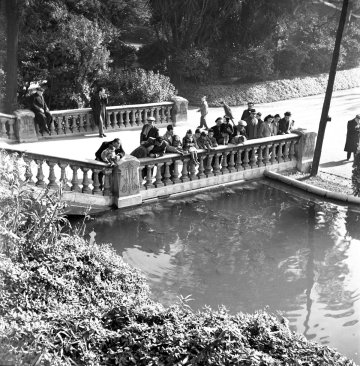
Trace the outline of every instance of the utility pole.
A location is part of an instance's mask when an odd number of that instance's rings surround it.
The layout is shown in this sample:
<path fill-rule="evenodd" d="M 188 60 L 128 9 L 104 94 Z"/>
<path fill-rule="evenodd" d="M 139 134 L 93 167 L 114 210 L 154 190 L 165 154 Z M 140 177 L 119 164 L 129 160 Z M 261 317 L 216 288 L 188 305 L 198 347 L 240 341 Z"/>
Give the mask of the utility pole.
<path fill-rule="evenodd" d="M 342 8 L 335 43 L 329 75 L 328 83 L 325 95 L 321 117 L 319 125 L 318 133 L 314 155 L 311 172 L 311 176 L 316 176 L 318 172 L 319 165 L 326 126 L 328 120 L 328 116 L 332 95 L 336 72 L 339 56 L 342 37 L 347 17 L 347 13 L 349 0 L 343 0 Z"/>

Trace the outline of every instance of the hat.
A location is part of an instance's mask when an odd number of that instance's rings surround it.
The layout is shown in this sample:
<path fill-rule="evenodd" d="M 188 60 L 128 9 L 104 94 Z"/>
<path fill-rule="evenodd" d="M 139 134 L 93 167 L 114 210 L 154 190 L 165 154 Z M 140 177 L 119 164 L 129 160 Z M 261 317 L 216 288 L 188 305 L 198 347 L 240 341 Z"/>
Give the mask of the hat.
<path fill-rule="evenodd" d="M 196 129 L 195 132 L 195 134 L 198 133 L 202 132 L 199 130 L 201 129 Z"/>
<path fill-rule="evenodd" d="M 250 109 L 251 114 L 252 113 L 256 113 L 256 109 Z"/>
<path fill-rule="evenodd" d="M 257 112 L 256 115 L 261 116 L 263 114 L 261 112 Z"/>
<path fill-rule="evenodd" d="M 243 126 L 247 126 L 247 122 L 243 120 L 239 120 L 241 121 L 238 121 L 238 125 Z"/>
<path fill-rule="evenodd" d="M 231 117 L 227 115 L 226 115 L 225 114 L 223 118 L 227 119 L 228 121 Z"/>
<path fill-rule="evenodd" d="M 147 118 L 147 121 L 155 121 L 155 118 L 151 116 Z"/>
<path fill-rule="evenodd" d="M 167 131 L 173 130 L 173 125 L 169 124 L 171 125 L 167 125 Z"/>
<path fill-rule="evenodd" d="M 291 116 L 291 112 L 288 111 L 283 114 L 286 116 Z"/>
<path fill-rule="evenodd" d="M 192 130 L 190 129 L 188 130 L 187 130 L 186 134 L 192 134 Z"/>
<path fill-rule="evenodd" d="M 254 105 L 254 102 L 250 101 L 248 101 L 247 104 L 249 105 L 250 104 Z"/>
<path fill-rule="evenodd" d="M 275 113 L 274 118 L 277 118 L 278 117 L 279 119 L 280 115 L 278 114 L 276 114 Z"/>
<path fill-rule="evenodd" d="M 217 117 L 219 118 L 216 118 L 215 122 L 219 121 L 217 120 L 222 120 L 222 117 Z"/>
<path fill-rule="evenodd" d="M 209 132 L 214 133 L 214 131 L 211 127 L 208 131 L 208 133 L 211 133 Z"/>
<path fill-rule="evenodd" d="M 201 132 L 201 136 L 202 136 L 206 137 L 207 135 L 205 131 L 203 131 Z"/>

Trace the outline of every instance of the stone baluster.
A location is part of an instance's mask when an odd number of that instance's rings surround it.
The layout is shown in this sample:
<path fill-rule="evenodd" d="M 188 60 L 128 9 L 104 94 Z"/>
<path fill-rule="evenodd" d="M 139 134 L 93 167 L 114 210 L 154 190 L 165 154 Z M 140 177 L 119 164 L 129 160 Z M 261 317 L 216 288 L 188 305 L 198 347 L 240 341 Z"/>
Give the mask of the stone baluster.
<path fill-rule="evenodd" d="M 188 163 L 190 159 L 188 158 L 183 158 L 183 166 L 182 170 L 181 179 L 182 182 L 186 182 L 189 181 L 188 171 L 187 169 Z"/>
<path fill-rule="evenodd" d="M 285 162 L 290 160 L 289 157 L 289 153 L 290 141 L 286 141 L 284 147 L 284 160 Z"/>
<path fill-rule="evenodd" d="M 85 167 L 81 167 L 81 169 L 83 173 L 83 177 L 82 186 L 83 186 L 82 191 L 84 193 L 91 194 L 91 188 L 89 187 L 90 183 L 90 181 L 88 175 L 89 168 Z"/>
<path fill-rule="evenodd" d="M 37 177 L 36 186 L 43 188 L 46 186 L 44 179 L 45 177 L 43 173 L 43 160 L 35 160 L 38 169 L 36 179 Z"/>
<path fill-rule="evenodd" d="M 264 146 L 260 145 L 257 150 L 258 150 L 257 166 L 260 167 L 264 166 L 263 159 L 263 147 Z"/>
<path fill-rule="evenodd" d="M 61 163 L 59 164 L 61 171 L 60 182 L 62 185 L 64 191 L 68 191 L 70 190 L 70 186 L 68 185 L 68 181 L 66 173 L 66 169 L 68 165 L 67 163 Z"/>
<path fill-rule="evenodd" d="M 99 169 L 94 169 L 93 172 L 93 189 L 92 193 L 95 195 L 102 195 L 102 190 L 100 188 L 99 173 L 103 170 Z"/>
<path fill-rule="evenodd" d="M 174 183 L 170 180 L 171 175 L 170 172 L 170 166 L 172 163 L 171 161 L 167 161 L 166 163 L 165 161 L 165 170 L 163 180 L 164 185 L 170 185 Z"/>
<path fill-rule="evenodd" d="M 52 119 L 49 126 L 49 130 L 52 136 L 53 135 L 54 135 L 56 131 L 55 126 L 55 122 L 57 119 L 57 117 L 53 118 Z"/>
<path fill-rule="evenodd" d="M 270 145 L 266 144 L 263 151 L 263 162 L 265 166 L 269 165 L 269 146 Z"/>
<path fill-rule="evenodd" d="M 252 148 L 251 146 L 250 164 L 251 169 L 255 167 L 256 165 L 256 154 L 257 146 L 253 146 Z"/>
<path fill-rule="evenodd" d="M 156 188 L 164 186 L 162 179 L 161 171 L 164 164 L 165 163 L 157 163 L 156 166 L 156 175 L 154 184 Z"/>
<path fill-rule="evenodd" d="M 290 149 L 289 154 L 289 158 L 291 161 L 294 160 L 295 152 L 295 147 L 296 141 L 292 140 L 294 141 L 291 141 Z"/>
<path fill-rule="evenodd" d="M 222 154 L 221 166 L 221 170 L 222 174 L 224 174 L 228 173 L 228 167 L 227 169 L 228 165 L 227 158 L 229 152 L 227 151 L 223 151 Z"/>
<path fill-rule="evenodd" d="M 143 182 L 143 178 L 141 173 L 142 173 L 143 166 L 139 166 L 138 171 L 138 177 L 140 190 L 144 190 L 145 188 Z"/>
<path fill-rule="evenodd" d="M 71 191 L 80 192 L 81 192 L 81 189 L 79 185 L 79 181 L 77 173 L 79 168 L 79 167 L 74 165 L 70 165 L 71 168 L 73 172 L 73 174 L 71 182 L 72 186 L 71 187 Z"/>
<path fill-rule="evenodd" d="M 189 167 L 189 176 L 190 180 L 195 180 L 197 179 L 196 172 L 196 166 L 194 161 L 190 160 Z"/>
<path fill-rule="evenodd" d="M 162 124 L 166 122 L 165 109 L 162 105 L 160 108 L 161 108 L 160 119 L 160 123 Z"/>
<path fill-rule="evenodd" d="M 110 130 L 114 128 L 114 126 L 115 120 L 111 121 L 111 116 L 113 116 L 113 112 L 111 111 L 112 112 L 107 111 L 109 112 L 106 115 L 105 127 Z"/>
<path fill-rule="evenodd" d="M 154 117 L 154 113 L 155 109 L 153 106 L 150 110 L 150 116 L 153 117 Z"/>
<path fill-rule="evenodd" d="M 204 160 L 206 160 L 206 156 L 205 155 L 201 155 L 200 157 L 199 155 L 199 164 L 197 177 L 200 179 L 204 178 L 205 177 L 204 170 L 205 170 L 204 167 Z"/>
<path fill-rule="evenodd" d="M 136 124 L 137 126 L 141 126 L 142 124 L 142 115 L 143 109 L 138 109 L 136 113 Z"/>
<path fill-rule="evenodd" d="M 219 160 L 222 155 L 221 153 L 215 153 L 214 158 L 213 171 L 213 175 L 216 176 L 220 174 L 220 165 Z"/>
<path fill-rule="evenodd" d="M 245 170 L 249 169 L 250 165 L 249 164 L 250 160 L 249 159 L 249 148 L 245 148 L 244 154 L 243 165 L 243 169 Z"/>
<path fill-rule="evenodd" d="M 80 114 L 79 117 L 79 121 L 78 130 L 79 132 L 83 132 L 85 130 L 84 126 L 85 122 L 85 116 L 84 114 Z"/>
<path fill-rule="evenodd" d="M 152 170 L 154 166 L 155 165 L 146 165 L 146 181 L 145 185 L 147 189 L 152 188 Z"/>
<path fill-rule="evenodd" d="M 89 131 L 93 129 L 93 127 L 91 121 L 92 115 L 88 114 L 85 115 L 86 121 L 84 126 L 84 130 L 86 131 L 90 130 Z"/>
<path fill-rule="evenodd" d="M 171 112 L 172 106 L 167 106 L 166 111 L 166 119 L 168 124 L 171 123 Z"/>
<path fill-rule="evenodd" d="M 159 107 L 155 107 L 155 117 L 156 121 L 155 121 L 157 124 L 160 123 L 161 119 L 160 120 Z"/>
<path fill-rule="evenodd" d="M 8 120 L 9 126 L 9 138 L 10 140 L 14 140 L 16 139 L 15 130 L 15 121 L 14 119 L 10 119 Z"/>
<path fill-rule="evenodd" d="M 270 161 L 272 165 L 276 162 L 276 144 L 274 143 L 272 143 L 271 152 L 271 157 Z"/>
<path fill-rule="evenodd" d="M 56 182 L 56 178 L 54 169 L 56 164 L 55 162 L 51 161 L 47 161 L 47 165 L 49 166 L 49 176 L 48 181 L 49 179 L 48 187 L 51 188 L 56 189 L 59 187 L 57 183 Z"/>
<path fill-rule="evenodd" d="M 7 136 L 6 125 L 6 121 L 2 119 L 1 120 L 1 132 L 0 130 L 1 135 L 0 135 L 2 138 L 6 138 Z"/>
<path fill-rule="evenodd" d="M 124 128 L 125 126 L 124 120 L 123 117 L 123 112 L 124 111 L 120 110 L 119 115 L 119 126 L 120 128 Z"/>
<path fill-rule="evenodd" d="M 147 123 L 148 113 L 149 110 L 146 108 L 144 110 L 142 121 L 142 125 L 146 124 Z"/>
<path fill-rule="evenodd" d="M 212 167 L 212 163 L 214 155 L 215 154 L 210 154 L 206 157 L 205 162 L 205 173 L 206 177 L 210 177 L 213 176 Z"/>
<path fill-rule="evenodd" d="M 131 126 L 135 126 L 136 124 L 136 118 L 135 113 L 136 115 L 136 110 L 132 110 L 130 111 L 131 113 L 131 120 L 130 122 Z"/>
<path fill-rule="evenodd" d="M 172 174 L 172 178 L 171 179 L 174 184 L 178 183 L 182 182 L 181 181 L 179 177 L 179 166 L 180 162 L 179 160 L 175 160 L 174 163 L 174 170 Z"/>
<path fill-rule="evenodd" d="M 112 195 L 111 188 L 111 183 L 112 169 L 110 168 L 105 168 L 104 170 L 103 168 L 104 178 L 104 186 L 103 195 L 106 196 L 110 196 Z"/>
<path fill-rule="evenodd" d="M 283 142 L 279 142 L 278 147 L 277 159 L 278 163 L 281 163 L 283 161 L 283 157 L 282 152 L 284 143 Z"/>
<path fill-rule="evenodd" d="M 31 168 L 31 164 L 32 160 L 28 158 L 24 158 L 24 162 L 26 163 L 25 177 L 25 181 L 30 185 L 34 185 L 35 183 L 32 178 L 33 176 L 32 170 Z"/>
<path fill-rule="evenodd" d="M 130 111 L 128 110 L 126 110 L 125 113 L 125 119 L 126 127 L 129 127 L 130 121 L 129 115 Z"/>
<path fill-rule="evenodd" d="M 69 125 L 69 116 L 65 115 L 64 118 L 64 134 L 69 134 L 70 130 Z"/>
<path fill-rule="evenodd" d="M 235 167 L 235 159 L 234 157 L 236 152 L 232 150 L 232 151 L 229 152 L 229 155 L 228 170 L 230 173 L 236 170 Z"/>
<path fill-rule="evenodd" d="M 243 150 L 241 149 L 237 149 L 235 157 L 236 155 L 235 169 L 236 171 L 240 171 L 244 169 L 242 165 L 242 160 L 241 158 Z"/>

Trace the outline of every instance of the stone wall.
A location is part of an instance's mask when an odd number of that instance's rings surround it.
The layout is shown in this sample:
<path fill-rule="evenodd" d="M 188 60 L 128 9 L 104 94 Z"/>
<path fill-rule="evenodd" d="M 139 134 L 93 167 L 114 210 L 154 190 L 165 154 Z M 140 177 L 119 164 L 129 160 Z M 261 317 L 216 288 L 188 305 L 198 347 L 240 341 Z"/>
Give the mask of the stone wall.
<path fill-rule="evenodd" d="M 228 105 L 233 106 L 246 104 L 249 99 L 257 104 L 265 103 L 320 94 L 325 93 L 328 79 L 328 74 L 320 74 L 320 75 L 300 77 L 249 84 L 245 84 L 235 83 L 231 84 L 203 85 L 188 85 L 179 89 L 181 95 L 188 99 L 190 105 L 199 105 L 202 96 L 206 95 L 209 106 L 218 107 L 222 106 L 220 103 L 223 99 Z M 358 87 L 360 86 L 360 68 L 338 71 L 335 80 L 334 90 L 343 90 Z"/>

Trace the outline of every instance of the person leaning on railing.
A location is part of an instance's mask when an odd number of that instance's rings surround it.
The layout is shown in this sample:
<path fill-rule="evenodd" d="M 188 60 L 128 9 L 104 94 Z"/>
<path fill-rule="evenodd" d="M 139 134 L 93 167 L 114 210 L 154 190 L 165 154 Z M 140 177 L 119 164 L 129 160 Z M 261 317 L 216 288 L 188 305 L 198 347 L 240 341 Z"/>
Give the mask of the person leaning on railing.
<path fill-rule="evenodd" d="M 30 109 L 34 112 L 35 116 L 35 122 L 39 127 L 39 131 L 42 135 L 45 132 L 51 135 L 51 133 L 48 127 L 52 121 L 52 116 L 49 111 L 49 109 L 46 104 L 43 95 L 44 90 L 42 87 L 38 87 L 35 93 L 31 95 L 30 100 Z"/>

